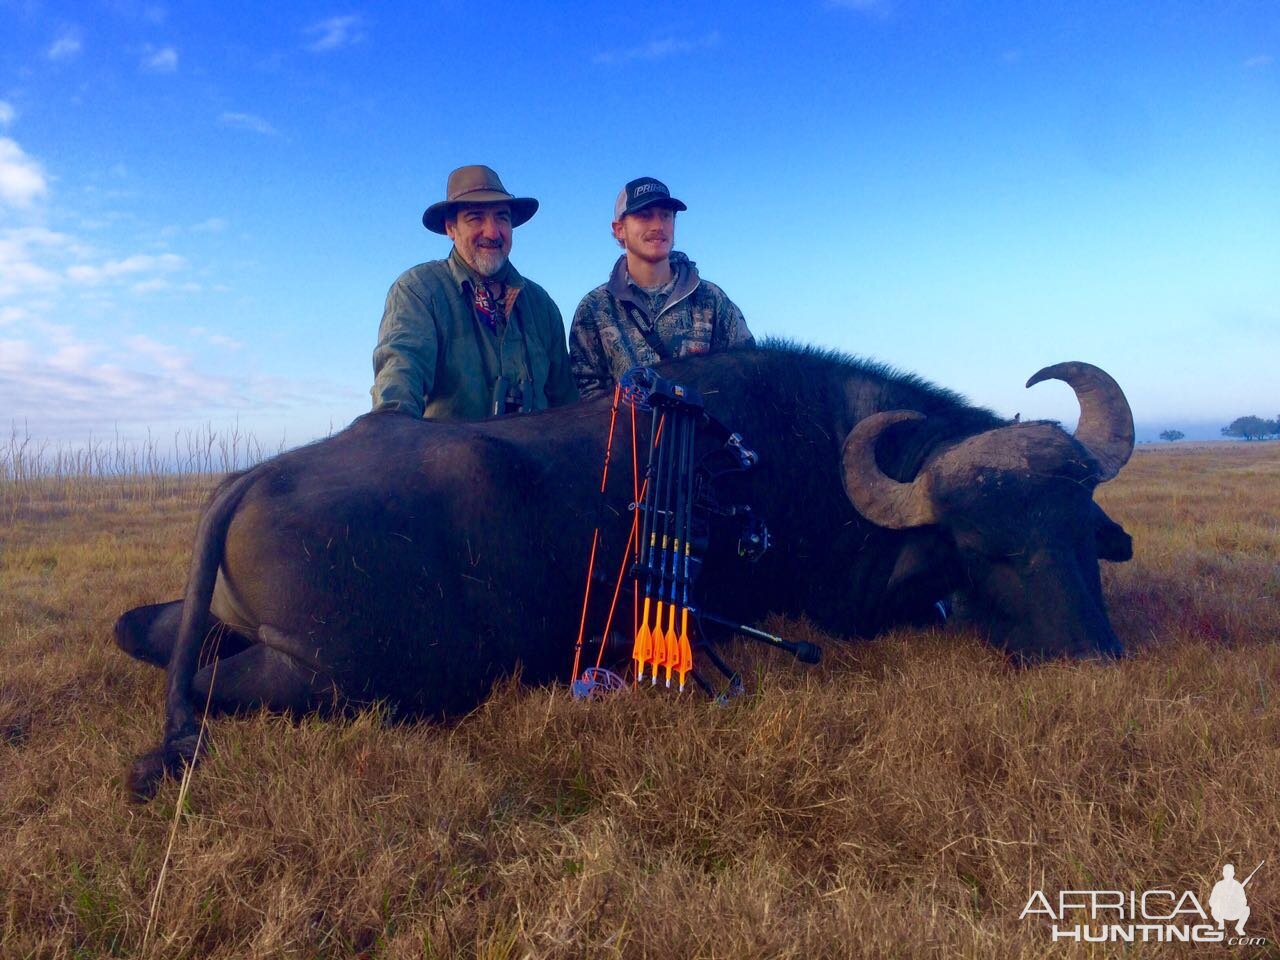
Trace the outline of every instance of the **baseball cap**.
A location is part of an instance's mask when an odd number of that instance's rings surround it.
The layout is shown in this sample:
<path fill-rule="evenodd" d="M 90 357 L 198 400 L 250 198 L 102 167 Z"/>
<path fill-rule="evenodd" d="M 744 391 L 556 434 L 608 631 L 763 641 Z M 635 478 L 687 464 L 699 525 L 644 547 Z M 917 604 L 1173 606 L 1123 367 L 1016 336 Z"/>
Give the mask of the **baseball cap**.
<path fill-rule="evenodd" d="M 641 177 L 628 182 L 617 197 L 614 210 L 614 221 L 619 221 L 627 214 L 655 204 L 661 204 L 675 211 L 687 211 L 687 206 L 679 200 L 671 196 L 669 189 L 663 182 L 651 177 Z"/>

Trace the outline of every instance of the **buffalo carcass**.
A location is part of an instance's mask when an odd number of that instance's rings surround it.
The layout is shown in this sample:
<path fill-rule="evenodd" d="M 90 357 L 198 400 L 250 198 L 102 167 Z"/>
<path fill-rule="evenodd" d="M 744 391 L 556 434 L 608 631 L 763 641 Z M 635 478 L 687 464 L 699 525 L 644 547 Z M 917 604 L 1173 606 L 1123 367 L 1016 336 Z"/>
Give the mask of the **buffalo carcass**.
<path fill-rule="evenodd" d="M 222 483 L 201 517 L 185 599 L 131 610 L 116 623 L 117 642 L 133 656 L 168 668 L 164 743 L 135 762 L 128 782 L 140 798 L 194 754 L 197 708 L 307 711 L 346 701 L 383 700 L 409 715 L 452 715 L 478 704 L 494 680 L 518 668 L 530 683 L 568 675 L 593 527 L 603 518 L 600 557 L 620 557 L 630 528 L 631 457 L 616 456 L 603 506 L 598 490 L 611 403 L 601 400 L 529 415 L 462 424 L 424 421 L 395 413 L 366 414 L 336 436 L 278 456 Z M 1122 650 L 1106 616 L 1097 561 L 1130 559 L 1130 538 L 1091 499 L 1096 485 L 1114 477 L 1133 451 L 1132 417 L 1122 391 L 1106 373 L 1085 363 L 1064 363 L 1041 371 L 1029 380 L 1063 379 L 1076 391 L 1082 414 L 1074 436 L 1051 422 L 1007 422 L 919 379 L 831 353 L 775 343 L 764 348 L 673 361 L 661 373 L 702 392 L 709 413 L 739 431 L 760 456 L 757 468 L 723 479 L 722 501 L 750 503 L 768 521 L 774 547 L 753 565 L 711 551 L 700 586 L 709 608 L 745 623 L 771 612 L 804 616 L 835 635 L 871 636 L 896 623 L 927 621 L 938 598 L 952 594 L 967 618 L 1016 657 L 1116 655 Z M 201 652 L 211 617 L 224 628 L 217 670 Z"/>

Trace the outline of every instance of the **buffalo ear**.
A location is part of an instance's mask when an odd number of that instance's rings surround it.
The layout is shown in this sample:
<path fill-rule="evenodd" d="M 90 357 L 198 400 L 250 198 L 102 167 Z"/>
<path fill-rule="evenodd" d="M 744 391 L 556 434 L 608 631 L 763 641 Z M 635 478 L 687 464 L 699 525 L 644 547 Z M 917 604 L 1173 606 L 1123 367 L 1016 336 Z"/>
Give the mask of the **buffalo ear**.
<path fill-rule="evenodd" d="M 886 588 L 891 591 L 913 581 L 915 587 L 923 582 L 946 584 L 956 564 L 955 552 L 948 539 L 934 530 L 917 529 L 909 532 L 898 554 L 895 565 Z"/>
<path fill-rule="evenodd" d="M 884 609 L 892 621 L 921 626 L 938 625 L 940 611 L 939 602 L 953 591 L 960 580 L 958 558 L 949 537 L 935 527 L 914 529 L 907 532 L 885 591 L 886 599 Z"/>
<path fill-rule="evenodd" d="M 1097 555 L 1100 559 L 1116 562 L 1125 562 L 1131 560 L 1133 555 L 1132 538 L 1120 525 L 1114 521 L 1095 503 L 1093 507 L 1095 535 Z"/>

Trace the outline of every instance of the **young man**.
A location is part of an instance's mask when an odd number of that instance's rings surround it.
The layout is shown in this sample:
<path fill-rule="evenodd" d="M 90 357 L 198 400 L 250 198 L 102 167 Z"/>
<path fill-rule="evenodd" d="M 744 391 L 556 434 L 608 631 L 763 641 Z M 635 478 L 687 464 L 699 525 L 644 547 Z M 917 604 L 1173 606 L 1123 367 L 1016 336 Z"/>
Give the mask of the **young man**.
<path fill-rule="evenodd" d="M 612 233 L 624 252 L 615 265 L 609 282 L 587 293 L 577 308 L 570 328 L 570 355 L 573 374 L 583 400 L 610 392 L 619 378 L 631 367 L 652 365 L 666 359 L 755 343 L 739 308 L 715 285 L 700 278 L 695 265 L 685 254 L 673 250 L 676 212 L 688 209 L 684 203 L 672 197 L 665 184 L 649 176 L 628 182 L 616 199 Z"/>
<path fill-rule="evenodd" d="M 544 289 L 520 276 L 509 261 L 513 229 L 528 221 L 538 209 L 538 200 L 510 195 L 492 168 L 476 165 L 457 168 L 448 177 L 446 199 L 428 207 L 421 218 L 427 230 L 448 236 L 455 243 L 447 259 L 422 263 L 400 275 L 389 291 L 373 357 L 375 379 L 371 391 L 375 410 L 391 409 L 435 419 L 472 420 L 495 414 L 529 411 L 562 405 L 579 399 L 569 366 L 562 316 Z"/>

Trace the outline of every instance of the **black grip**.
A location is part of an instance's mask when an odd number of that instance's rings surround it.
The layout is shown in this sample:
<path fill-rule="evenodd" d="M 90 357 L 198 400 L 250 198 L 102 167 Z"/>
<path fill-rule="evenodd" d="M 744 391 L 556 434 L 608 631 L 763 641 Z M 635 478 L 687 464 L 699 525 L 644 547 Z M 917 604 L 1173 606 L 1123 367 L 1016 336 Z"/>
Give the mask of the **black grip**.
<path fill-rule="evenodd" d="M 794 643 L 792 652 L 799 661 L 806 664 L 817 664 L 821 661 L 822 655 L 822 650 L 818 645 L 803 641 L 799 641 Z"/>

